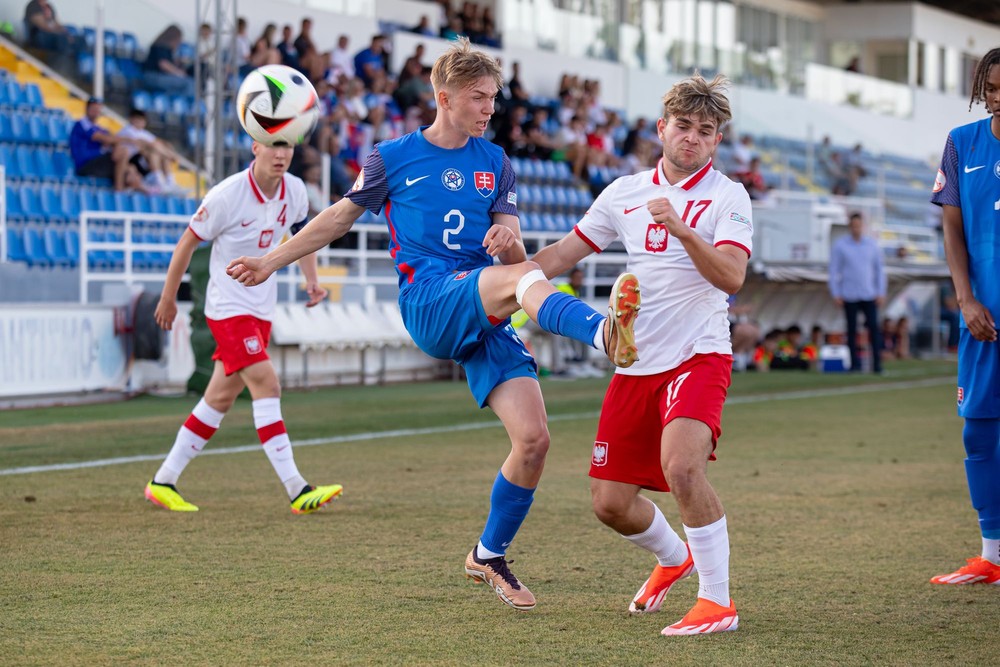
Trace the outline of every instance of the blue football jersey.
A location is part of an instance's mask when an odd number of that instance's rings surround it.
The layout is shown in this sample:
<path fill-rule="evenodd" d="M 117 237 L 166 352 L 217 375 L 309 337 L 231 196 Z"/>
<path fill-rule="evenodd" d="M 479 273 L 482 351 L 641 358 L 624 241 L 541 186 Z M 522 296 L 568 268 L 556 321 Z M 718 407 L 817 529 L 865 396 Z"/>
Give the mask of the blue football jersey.
<path fill-rule="evenodd" d="M 969 257 L 969 276 L 974 296 L 995 315 L 1000 315 L 1000 282 L 996 274 L 1000 257 L 1000 140 L 993 136 L 990 126 L 991 118 L 985 119 L 956 128 L 949 134 L 931 199 L 934 204 L 959 207 L 962 213 L 964 233 Z"/>
<path fill-rule="evenodd" d="M 501 148 L 482 138 L 470 138 L 464 147 L 456 149 L 441 148 L 427 141 L 421 129 L 399 138 L 379 143 L 368 157 L 353 190 L 347 195 L 353 202 L 377 214 L 384 208 L 391 236 L 390 249 L 399 277 L 400 289 L 429 277 L 470 270 L 494 264 L 481 243 L 492 224 L 492 213 L 502 213 L 517 216 L 515 176 L 508 158 Z"/>

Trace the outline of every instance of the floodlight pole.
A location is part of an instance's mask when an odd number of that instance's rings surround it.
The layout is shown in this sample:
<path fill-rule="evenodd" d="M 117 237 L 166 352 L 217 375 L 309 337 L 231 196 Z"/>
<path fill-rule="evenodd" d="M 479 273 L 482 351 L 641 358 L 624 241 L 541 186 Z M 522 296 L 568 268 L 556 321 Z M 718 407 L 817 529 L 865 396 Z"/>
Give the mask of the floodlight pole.
<path fill-rule="evenodd" d="M 199 31 L 202 23 L 212 23 L 214 51 L 209 66 L 203 71 L 199 50 L 197 46 L 195 56 L 195 108 L 205 113 L 199 114 L 195 131 L 195 162 L 207 173 L 209 185 L 219 182 L 239 167 L 238 146 L 234 146 L 234 150 L 228 150 L 225 145 L 226 131 L 239 131 L 235 116 L 225 114 L 228 100 L 230 109 L 234 108 L 234 102 L 238 80 L 236 76 L 237 52 L 236 46 L 237 0 L 195 0 L 196 22 Z M 202 197 L 200 181 L 197 186 L 196 197 Z"/>

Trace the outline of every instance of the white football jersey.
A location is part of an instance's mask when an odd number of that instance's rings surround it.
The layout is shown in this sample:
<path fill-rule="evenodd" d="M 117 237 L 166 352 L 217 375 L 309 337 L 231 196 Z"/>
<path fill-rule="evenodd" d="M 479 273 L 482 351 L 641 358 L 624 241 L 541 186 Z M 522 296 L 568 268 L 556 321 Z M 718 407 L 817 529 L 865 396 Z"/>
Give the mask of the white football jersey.
<path fill-rule="evenodd" d="M 278 245 L 292 225 L 306 220 L 308 209 L 307 193 L 303 180 L 286 173 L 275 197 L 268 201 L 253 177 L 252 167 L 224 179 L 209 191 L 191 220 L 189 228 L 199 239 L 213 242 L 210 259 L 210 277 L 207 289 L 205 315 L 210 319 L 219 320 L 241 315 L 248 315 L 271 321 L 277 298 L 277 282 L 273 279 L 252 287 L 246 287 L 229 277 L 225 272 L 229 262 L 240 256 L 262 256 Z"/>
<path fill-rule="evenodd" d="M 683 220 L 704 240 L 715 247 L 730 243 L 751 255 L 752 245 L 752 207 L 745 188 L 714 169 L 710 160 L 703 168 L 675 185 L 668 185 L 659 163 L 656 168 L 617 179 L 603 191 L 573 230 L 596 251 L 600 252 L 619 239 L 628 251 L 628 270 L 638 277 L 642 295 L 641 310 L 634 325 L 639 360 L 629 368 L 618 368 L 615 372 L 630 375 L 650 375 L 673 369 L 696 354 L 709 353 L 731 354 L 727 294 L 709 283 L 697 270 L 682 244 L 669 236 L 665 225 L 655 223 L 645 204 L 653 198 L 666 197 Z"/>

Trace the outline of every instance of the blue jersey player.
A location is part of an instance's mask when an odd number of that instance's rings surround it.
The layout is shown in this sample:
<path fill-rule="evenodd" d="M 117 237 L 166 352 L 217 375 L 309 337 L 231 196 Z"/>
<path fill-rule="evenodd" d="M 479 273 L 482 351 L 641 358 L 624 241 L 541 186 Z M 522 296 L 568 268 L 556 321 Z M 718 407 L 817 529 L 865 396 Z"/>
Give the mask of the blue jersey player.
<path fill-rule="evenodd" d="M 967 455 L 965 464 L 972 505 L 977 510 L 982 537 L 982 553 L 954 572 L 934 577 L 930 582 L 938 584 L 1000 584 L 1000 357 L 994 313 L 1000 312 L 1000 118 L 1000 47 L 987 52 L 974 73 L 970 105 L 984 101 L 989 117 L 952 130 L 948 137 L 931 200 L 942 207 L 945 250 L 962 316 L 960 332 L 957 401 L 959 415 L 964 418 L 963 440 Z"/>
<path fill-rule="evenodd" d="M 633 274 L 621 274 L 613 287 L 607 318 L 550 284 L 537 264 L 527 261 L 517 218 L 515 175 L 502 149 L 483 139 L 503 77 L 497 60 L 472 48 L 463 37 L 435 62 L 431 76 L 438 111 L 432 124 L 400 138 L 378 144 L 366 161 L 351 193 L 316 217 L 289 242 L 260 258 L 240 257 L 229 264 L 229 275 L 247 286 L 261 283 L 274 271 L 344 235 L 364 211 L 385 212 L 391 236 L 390 249 L 399 277 L 399 303 L 404 322 L 415 343 L 432 357 L 455 360 L 465 368 L 471 392 L 481 407 L 488 405 L 501 418 L 513 446 L 496 477 L 490 497 L 490 511 L 480 540 L 465 559 L 465 575 L 489 584 L 503 602 L 523 611 L 535 607 L 535 596 L 510 572 L 504 555 L 529 510 L 549 446 L 547 419 L 533 360 L 509 324 L 509 317 L 521 308 L 544 329 L 604 349 L 614 364 L 627 368 L 637 359 L 632 325 L 640 302 L 638 281 Z"/>

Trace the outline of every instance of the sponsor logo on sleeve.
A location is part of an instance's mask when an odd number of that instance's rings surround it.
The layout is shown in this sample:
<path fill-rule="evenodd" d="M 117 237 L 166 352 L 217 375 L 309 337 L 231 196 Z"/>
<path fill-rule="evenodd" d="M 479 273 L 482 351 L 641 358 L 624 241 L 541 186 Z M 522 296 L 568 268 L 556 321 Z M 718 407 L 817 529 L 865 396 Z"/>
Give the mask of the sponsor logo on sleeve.
<path fill-rule="evenodd" d="M 351 189 L 351 191 L 357 191 L 363 188 L 364 184 L 364 172 L 363 167 L 359 172 L 359 173 L 354 184 Z"/>
<path fill-rule="evenodd" d="M 208 215 L 207 207 L 205 205 L 201 205 L 196 212 L 192 218 L 194 222 L 203 222 L 207 219 Z"/>
<path fill-rule="evenodd" d="M 507 192 L 507 203 L 517 206 L 517 194 L 514 192 Z"/>
<path fill-rule="evenodd" d="M 730 220 L 749 226 L 751 225 L 751 220 L 747 217 L 735 212 L 730 213 Z"/>

